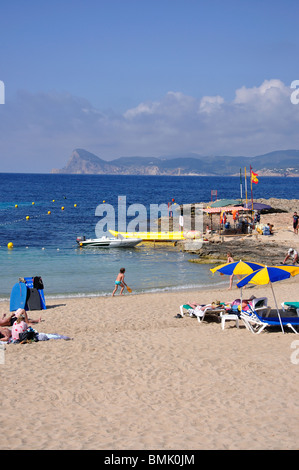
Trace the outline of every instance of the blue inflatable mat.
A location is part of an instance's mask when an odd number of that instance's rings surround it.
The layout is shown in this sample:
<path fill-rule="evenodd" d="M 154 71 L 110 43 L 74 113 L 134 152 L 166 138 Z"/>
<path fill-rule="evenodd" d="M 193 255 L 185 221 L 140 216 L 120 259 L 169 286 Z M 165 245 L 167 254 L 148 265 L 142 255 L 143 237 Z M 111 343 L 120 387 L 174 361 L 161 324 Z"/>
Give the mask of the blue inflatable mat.
<path fill-rule="evenodd" d="M 10 301 L 10 311 L 15 311 L 19 308 L 25 309 L 26 305 L 27 295 L 27 287 L 25 283 L 23 282 L 17 282 L 13 287 L 11 292 Z"/>

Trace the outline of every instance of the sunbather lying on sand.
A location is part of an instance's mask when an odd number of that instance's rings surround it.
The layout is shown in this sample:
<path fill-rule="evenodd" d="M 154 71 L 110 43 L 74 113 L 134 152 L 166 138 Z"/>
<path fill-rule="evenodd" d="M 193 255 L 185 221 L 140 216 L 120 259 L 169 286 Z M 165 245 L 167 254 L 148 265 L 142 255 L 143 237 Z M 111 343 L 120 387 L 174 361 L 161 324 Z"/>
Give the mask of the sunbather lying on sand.
<path fill-rule="evenodd" d="M 11 332 L 9 328 L 0 327 L 0 341 L 8 341 L 11 337 Z"/>
<path fill-rule="evenodd" d="M 201 307 L 201 309 L 205 309 L 205 308 L 209 307 L 213 309 L 215 308 L 219 308 L 221 305 L 220 301 L 216 301 L 209 304 L 201 304 L 194 302 L 188 302 L 187 305 L 194 309 L 197 307 Z"/>
<path fill-rule="evenodd" d="M 29 318 L 25 310 L 20 308 L 8 316 L 5 315 L 7 314 L 3 314 L 2 319 L 0 319 L 0 326 L 4 327 L 5 326 L 12 326 L 19 316 L 23 315 L 24 317 L 24 321 L 28 324 L 35 324 L 41 322 L 41 317 L 37 320 L 36 320 Z"/>

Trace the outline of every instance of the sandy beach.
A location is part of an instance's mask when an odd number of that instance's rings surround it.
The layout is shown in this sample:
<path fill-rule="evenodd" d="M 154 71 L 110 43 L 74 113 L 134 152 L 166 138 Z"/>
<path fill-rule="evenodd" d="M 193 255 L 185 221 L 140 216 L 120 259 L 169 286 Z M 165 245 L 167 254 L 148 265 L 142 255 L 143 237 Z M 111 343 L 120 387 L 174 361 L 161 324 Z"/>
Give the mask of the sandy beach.
<path fill-rule="evenodd" d="M 299 358 L 294 348 L 299 348 L 297 336 L 287 330 L 285 334 L 279 331 L 265 331 L 259 335 L 252 335 L 241 322 L 239 330 L 235 326 L 235 322 L 227 322 L 224 331 L 214 317 L 202 323 L 191 317 L 176 318 L 181 304 L 191 300 L 208 303 L 214 300 L 229 301 L 239 297 L 239 290 L 235 286 L 233 290 L 185 291 L 181 292 L 100 297 L 48 300 L 46 311 L 30 311 L 30 317 L 37 319 L 41 312 L 43 321 L 35 326 L 39 332 L 56 333 L 71 336 L 72 341 L 56 340 L 27 344 L 6 344 L 4 354 L 4 364 L 0 365 L 2 381 L 1 426 L 2 430 L 1 449 L 96 449 L 114 450 L 281 449 L 295 449 L 299 448 L 298 429 L 298 390 Z M 298 300 L 298 277 L 274 285 L 277 301 Z M 245 289 L 246 295 L 268 296 L 270 306 L 275 306 L 269 286 Z M 8 301 L 0 304 L 0 315 L 9 311 Z"/>

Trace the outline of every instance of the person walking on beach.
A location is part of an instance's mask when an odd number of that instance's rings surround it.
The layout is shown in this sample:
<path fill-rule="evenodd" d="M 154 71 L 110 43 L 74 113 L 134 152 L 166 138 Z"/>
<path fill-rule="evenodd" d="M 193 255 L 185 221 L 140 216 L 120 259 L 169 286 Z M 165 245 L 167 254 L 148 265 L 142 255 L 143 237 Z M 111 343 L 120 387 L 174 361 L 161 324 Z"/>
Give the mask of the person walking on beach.
<path fill-rule="evenodd" d="M 127 286 L 127 285 L 124 280 L 124 278 L 125 268 L 121 268 L 119 273 L 115 281 L 115 287 L 113 291 L 112 296 L 115 294 L 119 286 L 121 286 L 120 296 L 121 295 L 123 294 L 124 287 Z"/>
<path fill-rule="evenodd" d="M 294 233 L 298 235 L 298 229 L 299 215 L 298 217 L 296 210 L 293 215 L 293 225 Z"/>

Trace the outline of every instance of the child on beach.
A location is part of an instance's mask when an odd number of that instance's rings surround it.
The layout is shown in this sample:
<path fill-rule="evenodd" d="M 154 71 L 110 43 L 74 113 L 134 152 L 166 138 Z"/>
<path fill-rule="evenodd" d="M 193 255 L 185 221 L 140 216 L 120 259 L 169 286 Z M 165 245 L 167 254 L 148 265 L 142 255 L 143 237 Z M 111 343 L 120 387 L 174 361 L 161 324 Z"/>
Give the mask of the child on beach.
<path fill-rule="evenodd" d="M 125 268 L 121 268 L 119 273 L 115 281 L 115 287 L 112 294 L 113 297 L 118 288 L 118 286 L 121 286 L 120 296 L 121 295 L 123 294 L 124 287 L 127 286 L 127 285 L 124 280 L 124 278 Z"/>

